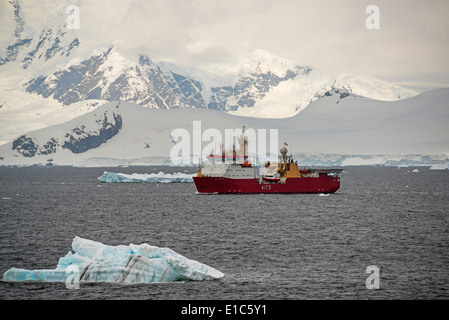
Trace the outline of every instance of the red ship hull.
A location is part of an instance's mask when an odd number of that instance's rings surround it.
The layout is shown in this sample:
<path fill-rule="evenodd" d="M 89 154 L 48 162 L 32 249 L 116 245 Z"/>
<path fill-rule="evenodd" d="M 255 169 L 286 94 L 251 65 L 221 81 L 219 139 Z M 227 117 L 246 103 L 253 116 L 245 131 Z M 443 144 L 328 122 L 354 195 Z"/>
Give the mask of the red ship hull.
<path fill-rule="evenodd" d="M 259 193 L 335 193 L 340 187 L 340 178 L 338 177 L 329 176 L 326 174 L 320 173 L 318 177 L 287 178 L 284 183 L 280 182 L 274 183 L 266 183 L 262 182 L 258 179 L 233 179 L 222 177 L 192 177 L 199 193 L 212 193 L 229 194 L 240 193 L 244 194 Z"/>

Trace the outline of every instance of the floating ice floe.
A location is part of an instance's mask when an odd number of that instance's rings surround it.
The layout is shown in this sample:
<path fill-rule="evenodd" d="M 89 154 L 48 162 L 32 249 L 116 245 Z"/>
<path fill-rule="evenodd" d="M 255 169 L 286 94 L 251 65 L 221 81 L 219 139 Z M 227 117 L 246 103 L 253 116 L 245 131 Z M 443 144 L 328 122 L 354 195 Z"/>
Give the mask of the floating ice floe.
<path fill-rule="evenodd" d="M 56 269 L 28 270 L 16 268 L 11 268 L 3 274 L 3 281 L 23 281 L 64 282 L 69 283 L 98 282 L 121 283 L 129 284 L 134 283 L 149 283 L 160 282 L 216 280 L 225 277 L 223 273 L 211 267 L 185 257 L 168 248 L 161 248 L 147 244 L 110 246 L 91 240 L 75 237 L 72 243 L 72 248 L 75 253 L 69 251 L 67 255 L 59 259 Z"/>
<path fill-rule="evenodd" d="M 417 169 L 415 169 L 411 172 L 416 173 L 418 173 L 421 172 Z"/>
<path fill-rule="evenodd" d="M 139 174 L 135 173 L 131 174 L 116 173 L 110 172 L 104 172 L 104 174 L 97 179 L 101 182 L 124 183 L 188 183 L 193 182 L 193 177 L 196 174 L 188 174 L 177 172 L 172 174 L 161 172 L 157 173 L 143 174 Z"/>
<path fill-rule="evenodd" d="M 434 165 L 429 168 L 431 170 L 447 170 L 449 169 L 449 165 L 445 164 L 441 164 L 437 165 Z"/>

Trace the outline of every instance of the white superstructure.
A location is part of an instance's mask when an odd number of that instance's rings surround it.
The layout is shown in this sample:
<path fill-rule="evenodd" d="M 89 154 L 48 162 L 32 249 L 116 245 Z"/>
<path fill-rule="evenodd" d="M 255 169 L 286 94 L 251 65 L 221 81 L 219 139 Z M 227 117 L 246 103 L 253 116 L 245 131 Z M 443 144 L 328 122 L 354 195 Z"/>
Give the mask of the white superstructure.
<path fill-rule="evenodd" d="M 202 172 L 203 176 L 208 177 L 222 177 L 234 179 L 247 179 L 256 178 L 257 167 L 244 167 L 240 164 L 215 163 L 208 163 L 203 166 Z"/>

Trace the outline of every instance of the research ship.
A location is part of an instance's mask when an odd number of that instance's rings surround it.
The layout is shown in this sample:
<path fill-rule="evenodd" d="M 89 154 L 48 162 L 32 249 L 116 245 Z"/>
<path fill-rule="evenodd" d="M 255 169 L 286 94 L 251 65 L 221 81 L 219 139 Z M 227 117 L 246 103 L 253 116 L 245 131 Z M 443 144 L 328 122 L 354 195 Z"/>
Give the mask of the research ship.
<path fill-rule="evenodd" d="M 265 170 L 259 170 L 262 168 L 253 165 L 248 159 L 247 152 L 247 146 L 248 140 L 243 134 L 241 139 L 243 143 L 243 156 L 237 154 L 235 146 L 233 146 L 232 155 L 227 155 L 222 151 L 222 155 L 210 155 L 208 163 L 204 164 L 202 169 L 200 160 L 197 174 L 193 179 L 198 193 L 203 194 L 245 194 L 268 193 L 320 193 L 327 194 L 336 192 L 340 187 L 340 179 L 339 175 L 343 169 L 323 169 L 299 168 L 297 162 L 293 160 L 292 155 L 288 155 L 288 151 L 286 142 L 280 150 L 279 161 L 276 163 L 265 162 Z"/>

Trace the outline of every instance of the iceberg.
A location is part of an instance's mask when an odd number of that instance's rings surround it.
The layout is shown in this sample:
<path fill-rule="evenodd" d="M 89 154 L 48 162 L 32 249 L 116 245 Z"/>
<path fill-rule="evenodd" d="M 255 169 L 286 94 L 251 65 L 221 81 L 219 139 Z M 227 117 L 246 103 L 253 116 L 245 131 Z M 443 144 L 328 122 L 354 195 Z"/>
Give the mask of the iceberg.
<path fill-rule="evenodd" d="M 449 169 L 449 165 L 445 164 L 441 164 L 437 165 L 434 165 L 429 168 L 431 170 L 447 170 Z"/>
<path fill-rule="evenodd" d="M 179 254 L 168 248 L 161 248 L 144 243 L 140 245 L 131 244 L 127 246 L 123 245 L 111 246 L 76 236 L 72 242 L 72 248 L 76 253 L 69 251 L 66 256 L 60 258 L 56 269 L 29 270 L 16 268 L 12 268 L 6 271 L 3 276 L 3 281 L 23 281 L 64 282 L 73 284 L 99 282 L 131 284 L 138 283 L 215 280 L 224 277 L 224 273 L 197 261 L 191 260 Z"/>
<path fill-rule="evenodd" d="M 193 182 L 193 177 L 196 174 L 188 174 L 177 172 L 172 174 L 161 172 L 157 173 L 145 174 L 136 174 L 138 173 L 128 174 L 108 172 L 105 171 L 103 175 L 98 178 L 98 182 L 111 183 L 188 183 Z"/>

